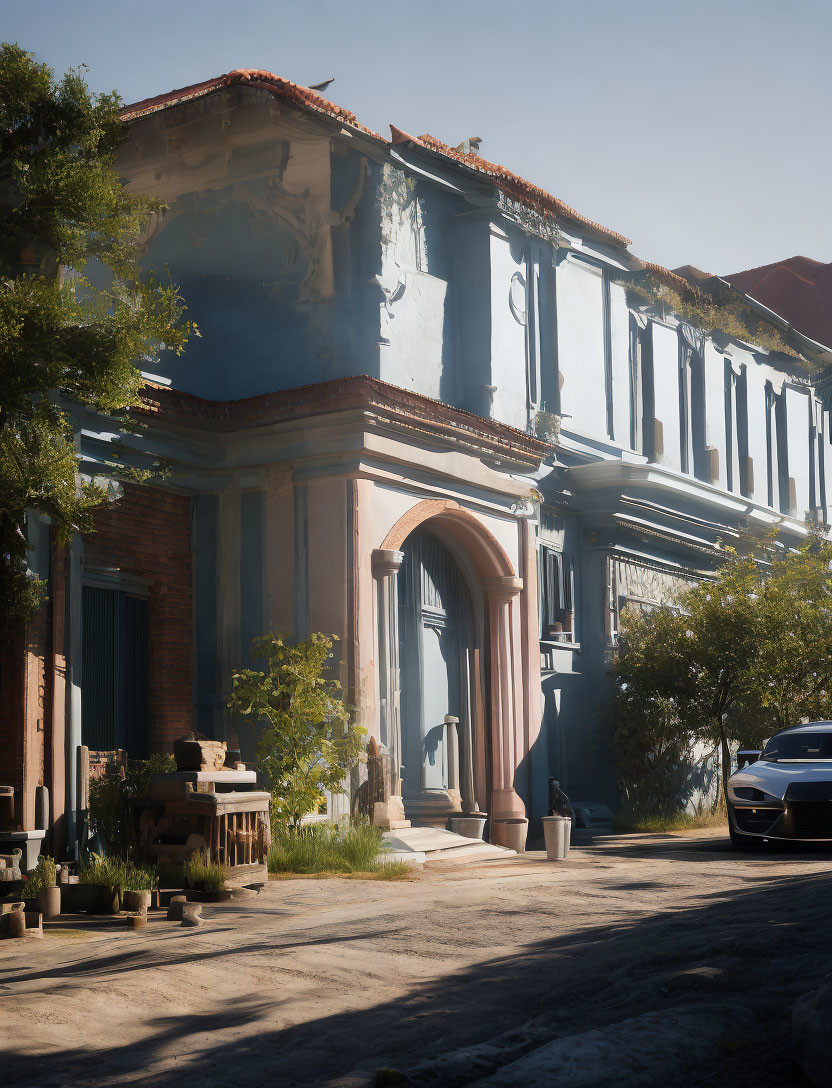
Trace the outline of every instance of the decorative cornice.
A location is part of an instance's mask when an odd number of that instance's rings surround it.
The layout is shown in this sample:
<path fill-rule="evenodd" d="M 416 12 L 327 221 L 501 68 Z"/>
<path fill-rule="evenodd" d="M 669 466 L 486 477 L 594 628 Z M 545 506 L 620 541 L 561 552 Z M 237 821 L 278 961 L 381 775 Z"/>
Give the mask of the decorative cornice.
<path fill-rule="evenodd" d="M 361 410 L 377 414 L 381 420 L 434 438 L 438 436 L 495 456 L 500 456 L 522 464 L 537 467 L 554 449 L 544 440 L 506 425 L 367 376 L 355 376 L 308 385 L 234 401 L 213 401 L 151 383 L 143 391 L 143 407 L 136 412 L 178 426 L 212 432 L 226 433 L 352 410 Z"/>

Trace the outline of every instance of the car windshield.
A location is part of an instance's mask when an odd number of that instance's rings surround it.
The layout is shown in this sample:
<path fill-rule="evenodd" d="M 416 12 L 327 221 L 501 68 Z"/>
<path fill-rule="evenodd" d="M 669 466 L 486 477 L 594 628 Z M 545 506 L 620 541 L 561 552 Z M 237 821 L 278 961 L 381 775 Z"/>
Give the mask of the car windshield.
<path fill-rule="evenodd" d="M 765 748 L 762 756 L 764 760 L 776 761 L 793 760 L 808 761 L 821 760 L 832 760 L 832 733 L 787 733 L 776 736 L 769 741 Z"/>

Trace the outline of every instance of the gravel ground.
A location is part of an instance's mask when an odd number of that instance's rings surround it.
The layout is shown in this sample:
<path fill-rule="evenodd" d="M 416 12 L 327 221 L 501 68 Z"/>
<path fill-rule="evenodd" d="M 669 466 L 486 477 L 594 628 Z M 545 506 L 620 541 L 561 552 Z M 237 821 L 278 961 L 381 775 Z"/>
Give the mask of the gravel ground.
<path fill-rule="evenodd" d="M 260 895 L 204 908 L 205 926 L 191 930 L 152 915 L 146 931 L 130 933 L 122 920 L 73 916 L 47 926 L 43 941 L 2 941 L 0 948 L 0 1083 L 6 1088 L 98 1088 L 134 1085 L 174 1088 L 362 1084 L 380 1066 L 405 1071 L 414 1084 L 443 1086 L 522 1083 L 526 1068 L 540 1086 L 550 1082 L 539 1070 L 546 1063 L 627 1038 L 627 1061 L 611 1080 L 621 1088 L 645 1084 L 766 1088 L 808 1085 L 790 1056 L 790 1011 L 795 999 L 832 971 L 829 935 L 832 853 L 732 854 L 724 837 L 711 831 L 684 835 L 610 837 L 573 851 L 565 863 L 547 864 L 537 852 L 506 861 L 429 866 L 411 882 L 307 879 L 274 880 Z M 561 1067 L 553 1085 L 593 1084 Z M 618 1050 L 599 1057 L 615 1073 Z M 668 1023 L 686 1045 L 668 1046 Z"/>

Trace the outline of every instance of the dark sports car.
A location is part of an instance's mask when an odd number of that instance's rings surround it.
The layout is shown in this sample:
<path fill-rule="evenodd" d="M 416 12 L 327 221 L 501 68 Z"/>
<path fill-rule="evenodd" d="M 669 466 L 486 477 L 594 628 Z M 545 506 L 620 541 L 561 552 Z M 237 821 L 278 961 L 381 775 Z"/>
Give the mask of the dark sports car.
<path fill-rule="evenodd" d="M 727 803 L 731 840 L 735 847 L 747 847 L 769 840 L 832 842 L 832 721 L 811 723 L 784 730 L 772 737 L 761 752 L 745 753 L 753 761 L 736 771 L 728 780 Z"/>

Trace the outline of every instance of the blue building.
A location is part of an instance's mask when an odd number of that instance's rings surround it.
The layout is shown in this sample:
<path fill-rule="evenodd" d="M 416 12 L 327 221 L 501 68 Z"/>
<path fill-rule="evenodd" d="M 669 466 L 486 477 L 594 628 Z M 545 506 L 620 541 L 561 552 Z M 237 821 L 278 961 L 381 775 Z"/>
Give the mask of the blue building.
<path fill-rule="evenodd" d="M 76 410 L 85 473 L 100 476 L 114 446 L 139 462 L 162 456 L 173 470 L 160 486 L 126 488 L 121 501 L 101 514 L 98 533 L 59 556 L 44 526 L 32 525 L 33 560 L 69 602 L 62 646 L 68 665 L 63 692 L 53 685 L 43 755 L 19 781 L 25 799 L 45 782 L 71 837 L 77 746 L 147 753 L 192 728 L 214 737 L 235 737 L 250 757 L 256 741 L 225 710 L 232 668 L 246 660 L 251 637 L 273 628 L 300 637 L 315 629 L 341 636 L 343 682 L 356 717 L 391 756 L 409 819 L 438 824 L 457 812 L 487 812 L 492 840 L 511 844 L 546 808 L 546 779 L 556 776 L 575 800 L 617 807 L 615 772 L 597 715 L 621 613 L 625 606 L 653 607 L 716 568 L 723 543 L 745 528 L 778 526 L 786 545 L 804 537 L 809 517 L 826 523 L 832 472 L 830 421 L 810 376 L 829 363 L 831 353 L 726 283 L 691 269 L 670 272 L 634 256 L 628 240 L 476 153 L 393 129 L 386 139 L 316 93 L 265 72 L 242 70 L 129 107 L 119 167 L 131 191 L 161 197 L 168 206 L 144 238 L 147 269 L 169 269 L 202 333 L 181 357 L 152 365 L 142 434 L 130 436 L 87 410 Z M 732 333 L 698 327 L 690 315 L 717 299 Z M 358 776 L 329 805 L 342 813 Z M 27 669 L 51 667 L 36 647 Z"/>

